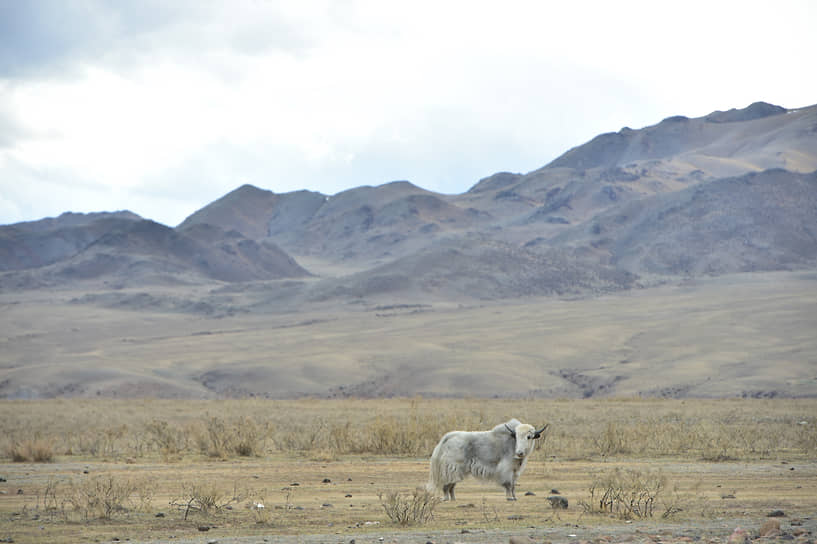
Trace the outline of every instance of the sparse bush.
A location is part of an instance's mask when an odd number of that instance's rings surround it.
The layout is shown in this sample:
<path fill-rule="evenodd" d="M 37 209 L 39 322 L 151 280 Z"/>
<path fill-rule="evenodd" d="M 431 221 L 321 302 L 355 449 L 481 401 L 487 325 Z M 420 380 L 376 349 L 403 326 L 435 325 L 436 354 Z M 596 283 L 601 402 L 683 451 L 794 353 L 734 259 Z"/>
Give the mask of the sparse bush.
<path fill-rule="evenodd" d="M 32 462 L 45 463 L 53 461 L 54 453 L 53 443 L 49 440 L 38 438 L 33 439 L 27 439 L 12 442 L 7 451 L 7 456 L 11 458 L 13 462 Z"/>
<path fill-rule="evenodd" d="M 199 436 L 199 447 L 201 452 L 212 457 L 226 458 L 234 455 L 247 457 L 261 455 L 263 451 L 263 436 L 256 423 L 247 417 L 241 418 L 229 423 L 218 417 L 211 417 L 205 423 L 205 432 Z"/>
<path fill-rule="evenodd" d="M 594 437 L 593 442 L 600 455 L 604 456 L 608 456 L 620 454 L 629 453 L 631 449 L 627 446 L 628 441 L 625 435 L 624 429 L 615 421 L 609 421 L 603 431 L 598 437 Z"/>
<path fill-rule="evenodd" d="M 797 439 L 797 446 L 802 449 L 803 453 L 810 455 L 817 454 L 817 420 L 813 419 L 802 419 L 796 423 L 798 428 Z"/>
<path fill-rule="evenodd" d="M 389 492 L 385 496 L 378 492 L 378 497 L 389 519 L 393 522 L 403 526 L 419 524 L 424 524 L 433 519 L 433 511 L 439 502 L 438 498 L 428 491 L 418 488 L 413 491 L 411 495 L 404 495 L 396 491 Z"/>
<path fill-rule="evenodd" d="M 644 473 L 634 470 L 616 468 L 612 471 L 593 480 L 589 489 L 590 495 L 589 501 L 580 503 L 584 510 L 591 513 L 606 513 L 613 514 L 622 519 L 644 518 L 653 517 L 660 496 L 667 486 L 667 480 L 663 475 L 654 473 Z"/>
<path fill-rule="evenodd" d="M 184 511 L 184 519 L 187 520 L 190 513 L 195 511 L 204 514 L 212 514 L 220 511 L 229 505 L 241 502 L 244 498 L 244 494 L 240 493 L 235 486 L 232 493 L 224 491 L 212 483 L 208 484 L 194 483 L 183 483 L 182 490 L 179 496 L 170 501 L 170 504 Z"/>
<path fill-rule="evenodd" d="M 165 459 L 168 460 L 182 453 L 187 447 L 187 433 L 182 432 L 179 428 L 170 425 L 167 421 L 155 419 L 144 426 L 152 442 Z"/>
<path fill-rule="evenodd" d="M 98 476 L 79 482 L 70 482 L 67 501 L 73 511 L 81 515 L 85 520 L 94 519 L 111 519 L 115 514 L 125 512 L 131 509 L 135 509 L 134 498 L 139 492 L 141 485 L 133 481 L 117 479 L 112 476 Z M 144 494 L 139 504 L 144 505 Z"/>

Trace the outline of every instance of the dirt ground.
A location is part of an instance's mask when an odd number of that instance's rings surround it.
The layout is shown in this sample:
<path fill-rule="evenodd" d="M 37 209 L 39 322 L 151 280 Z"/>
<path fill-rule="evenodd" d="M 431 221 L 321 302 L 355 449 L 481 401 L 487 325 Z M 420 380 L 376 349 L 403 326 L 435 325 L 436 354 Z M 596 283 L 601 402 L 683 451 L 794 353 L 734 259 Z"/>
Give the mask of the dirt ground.
<path fill-rule="evenodd" d="M 437 505 L 431 522 L 402 528 L 388 519 L 380 499 L 393 490 L 407 495 L 427 480 L 427 460 L 418 458 L 354 457 L 328 461 L 287 457 L 225 460 L 183 460 L 176 462 L 58 462 L 43 464 L 18 463 L 0 464 L 0 542 L 42 542 L 221 543 L 226 544 L 275 543 L 459 543 L 520 542 L 589 543 L 726 542 L 737 526 L 748 530 L 748 536 L 761 542 L 814 542 L 817 531 L 817 461 L 808 459 L 775 459 L 747 462 L 694 462 L 669 459 L 580 461 L 532 460 L 519 482 L 517 502 L 507 502 L 502 489 L 473 479 L 459 484 L 457 501 Z M 585 511 L 592 480 L 617 468 L 663 475 L 667 481 L 660 507 L 653 518 L 631 520 Z M 141 508 L 131 507 L 103 520 L 85 520 L 65 511 L 71 488 L 85 481 L 110 479 L 136 482 L 148 499 Z M 217 490 L 224 507 L 205 513 L 190 509 L 185 520 L 185 491 L 197 486 Z M 546 498 L 556 491 L 570 502 L 567 510 L 554 510 Z M 781 522 L 776 536 L 759 537 L 760 528 L 771 519 Z M 664 520 L 659 510 L 669 503 L 681 511 Z M 783 517 L 768 517 L 773 510 L 782 510 Z"/>

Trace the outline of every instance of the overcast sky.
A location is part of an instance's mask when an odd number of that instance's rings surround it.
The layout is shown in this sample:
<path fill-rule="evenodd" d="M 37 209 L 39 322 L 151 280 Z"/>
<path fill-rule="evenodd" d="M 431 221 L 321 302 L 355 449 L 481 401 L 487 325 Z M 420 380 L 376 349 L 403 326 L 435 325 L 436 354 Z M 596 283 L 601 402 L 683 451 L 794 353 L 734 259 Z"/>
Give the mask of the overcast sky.
<path fill-rule="evenodd" d="M 173 227 L 198 209 L 246 182 L 276 192 L 308 189 L 331 195 L 346 189 L 404 179 L 439 193 L 460 193 L 495 171 L 532 171 L 600 133 L 652 125 L 671 115 L 699 116 L 763 100 L 792 109 L 817 103 L 817 2 L 682 1 L 516 2 L 377 1 L 53 0 L 0 0 L 0 225 L 73 212 L 129 210 Z"/>

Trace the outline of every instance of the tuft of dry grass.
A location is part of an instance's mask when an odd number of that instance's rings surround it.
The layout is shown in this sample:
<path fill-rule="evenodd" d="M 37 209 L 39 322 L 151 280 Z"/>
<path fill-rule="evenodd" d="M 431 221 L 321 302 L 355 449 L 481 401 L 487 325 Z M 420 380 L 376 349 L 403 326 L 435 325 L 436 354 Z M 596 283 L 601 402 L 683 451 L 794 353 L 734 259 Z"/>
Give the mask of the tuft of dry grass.
<path fill-rule="evenodd" d="M 13 442 L 6 447 L 6 456 L 11 458 L 12 462 L 30 462 L 43 463 L 52 462 L 54 458 L 54 448 L 50 440 L 35 437 L 33 438 L 25 438 L 21 440 Z"/>
<path fill-rule="evenodd" d="M 409 496 L 398 491 L 391 491 L 384 494 L 378 492 L 378 498 L 387 516 L 392 522 L 403 526 L 424 524 L 433 519 L 434 510 L 441 500 L 425 489 L 416 488 Z"/>
<path fill-rule="evenodd" d="M 668 483 L 666 477 L 659 473 L 642 471 L 617 467 L 593 480 L 589 489 L 589 500 L 581 503 L 585 511 L 592 513 L 609 513 L 625 520 L 637 518 L 652 518 L 662 499 Z M 676 511 L 675 506 L 669 505 L 664 509 L 665 518 Z"/>

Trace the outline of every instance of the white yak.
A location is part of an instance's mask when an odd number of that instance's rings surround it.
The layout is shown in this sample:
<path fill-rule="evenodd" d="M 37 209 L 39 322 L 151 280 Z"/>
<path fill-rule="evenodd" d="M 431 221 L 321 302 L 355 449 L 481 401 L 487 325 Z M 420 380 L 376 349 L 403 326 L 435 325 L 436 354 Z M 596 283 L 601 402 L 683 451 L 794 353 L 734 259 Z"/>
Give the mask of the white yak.
<path fill-rule="evenodd" d="M 515 487 L 517 480 L 524 470 L 529 456 L 534 449 L 535 441 L 541 437 L 548 425 L 539 430 L 528 424 L 521 423 L 514 418 L 509 421 L 498 425 L 489 431 L 452 431 L 444 435 L 433 451 L 430 463 L 430 478 L 427 486 L 430 492 L 442 493 L 445 500 L 455 500 L 454 487 L 469 474 L 481 479 L 494 481 L 505 488 L 507 500 L 516 500 Z"/>

